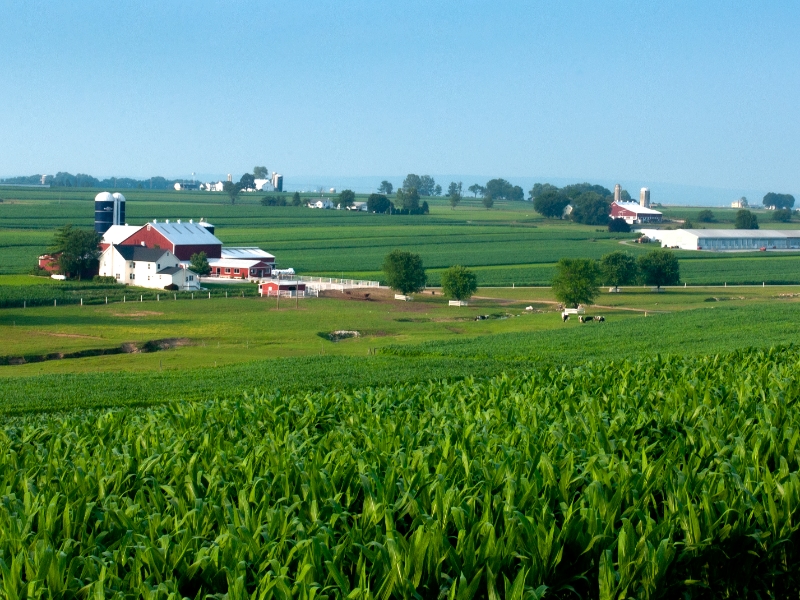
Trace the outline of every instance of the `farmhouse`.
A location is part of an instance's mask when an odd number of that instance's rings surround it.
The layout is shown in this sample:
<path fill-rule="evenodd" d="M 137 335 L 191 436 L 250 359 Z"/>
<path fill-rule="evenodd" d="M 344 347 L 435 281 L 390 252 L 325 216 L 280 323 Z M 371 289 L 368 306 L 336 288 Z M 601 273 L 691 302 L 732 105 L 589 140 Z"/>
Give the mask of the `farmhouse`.
<path fill-rule="evenodd" d="M 628 224 L 653 223 L 660 223 L 662 220 L 662 213 L 650 208 L 634 202 L 615 201 L 611 205 L 611 218 L 623 218 Z"/>
<path fill-rule="evenodd" d="M 180 261 L 189 261 L 194 253 L 205 252 L 208 258 L 221 258 L 222 242 L 213 235 L 213 226 L 203 222 L 199 223 L 178 221 L 171 224 L 169 220 L 160 223 L 155 220 L 141 227 L 131 235 L 119 243 L 126 246 L 138 245 L 150 248 L 169 249 Z"/>
<path fill-rule="evenodd" d="M 800 230 L 753 230 L 731 229 L 689 229 L 667 230 L 643 229 L 640 231 L 650 239 L 659 241 L 663 247 L 694 250 L 729 251 L 765 250 L 775 249 L 779 250 L 800 249 Z"/>
<path fill-rule="evenodd" d="M 322 199 L 315 202 L 308 203 L 308 208 L 329 209 L 334 209 L 334 204 L 330 200 L 326 199 Z"/>
<path fill-rule="evenodd" d="M 295 297 L 297 296 L 304 297 L 306 293 L 306 283 L 293 280 L 272 279 L 259 285 L 259 293 L 261 296 L 274 297 L 278 296 L 285 297 Z"/>
<path fill-rule="evenodd" d="M 158 248 L 149 248 L 141 246 L 112 245 L 103 251 L 100 257 L 99 275 L 113 277 L 119 282 L 123 284 L 158 289 L 195 290 L 200 288 L 199 281 L 197 274 L 183 267 L 179 259 L 171 251 Z"/>
<path fill-rule="evenodd" d="M 347 210 L 356 211 L 362 211 L 367 212 L 368 210 L 367 203 L 362 201 L 358 202 L 353 202 L 349 207 L 348 205 Z"/>

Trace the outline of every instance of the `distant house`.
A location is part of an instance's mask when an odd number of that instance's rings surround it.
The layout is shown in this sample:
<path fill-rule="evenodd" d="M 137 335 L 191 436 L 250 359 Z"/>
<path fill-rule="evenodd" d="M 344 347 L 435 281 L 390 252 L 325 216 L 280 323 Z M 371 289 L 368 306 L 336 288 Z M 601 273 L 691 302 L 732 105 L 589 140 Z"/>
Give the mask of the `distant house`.
<path fill-rule="evenodd" d="M 368 211 L 367 204 L 366 202 L 354 202 L 353 204 L 347 207 L 347 210 L 356 211 L 362 211 L 366 212 Z"/>
<path fill-rule="evenodd" d="M 660 223 L 662 220 L 662 213 L 651 208 L 643 206 L 635 202 L 626 202 L 620 201 L 611 203 L 611 212 L 609 216 L 616 219 L 623 218 L 628 224 L 655 223 Z"/>
<path fill-rule="evenodd" d="M 139 246 L 111 245 L 103 251 L 100 257 L 99 275 L 113 277 L 120 283 L 156 289 L 163 289 L 196 290 L 200 288 L 199 278 L 196 273 L 184 267 L 179 259 L 169 250 Z"/>
<path fill-rule="evenodd" d="M 731 204 L 731 208 L 735 208 L 739 209 L 748 208 L 749 206 L 748 202 L 746 198 L 742 198 L 740 199 L 732 202 Z"/>
<path fill-rule="evenodd" d="M 309 208 L 328 209 L 334 209 L 334 203 L 327 199 L 322 199 L 315 202 L 309 202 L 308 205 Z"/>
<path fill-rule="evenodd" d="M 200 186 L 196 183 L 184 183 L 176 182 L 173 187 L 176 191 L 189 190 L 198 190 Z"/>
<path fill-rule="evenodd" d="M 223 181 L 219 181 L 215 183 L 213 182 L 208 183 L 204 183 L 200 185 L 200 190 L 218 192 L 224 191 L 223 186 Z"/>

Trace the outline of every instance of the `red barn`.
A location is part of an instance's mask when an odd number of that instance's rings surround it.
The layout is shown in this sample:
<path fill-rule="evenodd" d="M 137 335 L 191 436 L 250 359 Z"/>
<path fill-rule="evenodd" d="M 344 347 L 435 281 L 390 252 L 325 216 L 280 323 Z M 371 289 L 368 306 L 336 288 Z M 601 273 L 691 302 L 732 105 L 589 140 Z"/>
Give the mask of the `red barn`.
<path fill-rule="evenodd" d="M 662 222 L 662 213 L 651 208 L 642 206 L 634 202 L 612 202 L 610 218 L 621 218 L 630 224 Z"/>
<path fill-rule="evenodd" d="M 191 221 L 183 223 L 179 220 L 173 224 L 168 221 L 161 223 L 155 221 L 148 223 L 123 241 L 119 245 L 139 245 L 151 248 L 158 248 L 171 251 L 180 261 L 189 261 L 194 253 L 205 252 L 208 258 L 220 258 L 222 251 L 222 242 L 212 234 L 206 226 Z"/>

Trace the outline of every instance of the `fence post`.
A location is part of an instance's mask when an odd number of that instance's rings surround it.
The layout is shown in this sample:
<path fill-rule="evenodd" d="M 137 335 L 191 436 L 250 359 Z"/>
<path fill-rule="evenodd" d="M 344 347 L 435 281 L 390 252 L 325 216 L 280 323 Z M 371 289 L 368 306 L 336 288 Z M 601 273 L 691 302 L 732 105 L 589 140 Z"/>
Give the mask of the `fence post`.
<path fill-rule="evenodd" d="M 160 296 L 161 295 L 157 294 L 157 302 L 160 301 Z"/>
<path fill-rule="evenodd" d="M 194 299 L 194 295 L 192 291 L 191 295 L 191 299 Z"/>
<path fill-rule="evenodd" d="M 54 299 L 54 307 L 58 306 L 57 305 L 57 299 Z"/>
<path fill-rule="evenodd" d="M 83 306 L 83 298 L 81 298 L 80 301 L 80 306 Z"/>
<path fill-rule="evenodd" d="M 211 299 L 211 294 L 209 290 L 208 294 L 208 298 Z"/>
<path fill-rule="evenodd" d="M 108 298 L 106 295 L 105 300 L 105 304 L 108 304 Z"/>
<path fill-rule="evenodd" d="M 23 301 L 23 308 L 26 308 L 26 301 Z"/>
<path fill-rule="evenodd" d="M 123 303 L 127 302 L 126 301 L 126 297 L 127 296 L 123 295 Z"/>
<path fill-rule="evenodd" d="M 174 293 L 174 300 L 177 300 L 177 295 L 178 294 Z"/>
<path fill-rule="evenodd" d="M 143 295 L 140 295 L 140 302 L 143 302 Z"/>

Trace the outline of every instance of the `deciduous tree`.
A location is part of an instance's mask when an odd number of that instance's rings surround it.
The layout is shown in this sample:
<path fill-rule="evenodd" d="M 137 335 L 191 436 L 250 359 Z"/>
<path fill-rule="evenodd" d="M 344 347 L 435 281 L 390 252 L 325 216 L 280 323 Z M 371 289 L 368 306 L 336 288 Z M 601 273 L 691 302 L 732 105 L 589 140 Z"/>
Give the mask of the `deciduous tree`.
<path fill-rule="evenodd" d="M 763 201 L 764 206 L 773 207 L 776 209 L 781 209 L 792 208 L 795 202 L 795 198 L 790 194 L 784 194 L 769 192 L 764 196 Z"/>
<path fill-rule="evenodd" d="M 391 205 L 391 203 L 385 195 L 372 193 L 367 200 L 367 208 L 369 212 L 381 214 L 389 212 Z"/>
<path fill-rule="evenodd" d="M 711 223 L 716 221 L 715 217 L 712 211 L 707 209 L 699 211 L 697 218 L 698 222 L 705 223 Z"/>
<path fill-rule="evenodd" d="M 346 189 L 339 194 L 339 203 L 343 209 L 348 207 L 352 205 L 355 201 L 355 194 L 352 190 Z"/>
<path fill-rule="evenodd" d="M 205 276 L 212 272 L 207 258 L 207 254 L 203 251 L 198 253 L 192 254 L 190 258 L 190 270 L 191 270 L 201 276 Z"/>
<path fill-rule="evenodd" d="M 638 267 L 644 281 L 646 285 L 655 285 L 660 291 L 660 287 L 666 285 L 678 285 L 680 277 L 679 261 L 673 252 L 663 249 L 657 249 L 639 257 L 637 261 Z"/>
<path fill-rule="evenodd" d="M 638 266 L 635 258 L 627 252 L 620 251 L 616 251 L 603 256 L 600 262 L 600 268 L 604 283 L 613 286 L 618 290 L 619 286 L 634 284 L 638 276 Z"/>
<path fill-rule="evenodd" d="M 468 299 L 474 294 L 477 289 L 477 278 L 474 272 L 460 265 L 455 265 L 445 270 L 441 276 L 442 293 L 446 296 L 459 301 Z"/>
<path fill-rule="evenodd" d="M 544 192 L 536 196 L 533 202 L 534 210 L 548 218 L 562 218 L 564 210 L 571 200 L 562 194 L 555 189 Z"/>
<path fill-rule="evenodd" d="M 393 184 L 387 180 L 383 180 L 378 188 L 378 192 L 387 196 L 392 194 L 393 188 Z"/>
<path fill-rule="evenodd" d="M 608 231 L 614 233 L 627 233 L 631 231 L 631 227 L 629 223 L 622 218 L 611 218 L 608 223 Z"/>
<path fill-rule="evenodd" d="M 242 190 L 251 190 L 255 189 L 255 177 L 251 173 L 246 173 L 242 175 L 238 184 Z"/>
<path fill-rule="evenodd" d="M 255 179 L 269 179 L 269 172 L 267 168 L 263 166 L 256 166 L 253 170 L 253 175 Z"/>
<path fill-rule="evenodd" d="M 734 225 L 736 229 L 759 229 L 757 216 L 748 210 L 744 209 L 737 210 L 737 212 Z"/>
<path fill-rule="evenodd" d="M 596 260 L 590 259 L 581 259 L 561 258 L 556 266 L 557 272 L 552 282 L 552 289 L 556 298 L 566 306 L 574 308 L 581 304 L 591 304 L 600 293 L 599 287 L 601 276 L 599 267 Z"/>
<path fill-rule="evenodd" d="M 421 291 L 425 287 L 427 279 L 422 260 L 419 254 L 398 250 L 394 250 L 385 257 L 383 264 L 383 272 L 388 286 L 393 289 L 403 294 L 409 294 Z"/>
<path fill-rule="evenodd" d="M 482 199 L 482 203 L 487 210 L 491 209 L 493 207 L 494 201 L 494 200 L 491 194 L 487 193 Z"/>
<path fill-rule="evenodd" d="M 579 195 L 573 199 L 573 204 L 574 208 L 571 214 L 571 218 L 576 222 L 588 225 L 607 225 L 609 220 L 610 208 L 611 201 L 608 196 L 602 196 L 594 191 L 587 191 Z"/>
<path fill-rule="evenodd" d="M 451 207 L 452 210 L 459 204 L 462 198 L 462 182 L 450 182 L 448 189 L 448 196 Z"/>
<path fill-rule="evenodd" d="M 67 224 L 56 231 L 53 243 L 47 252 L 55 258 L 59 268 L 59 272 L 68 277 L 75 277 L 80 280 L 85 272 L 95 268 L 100 254 L 99 244 L 102 236 L 94 231 L 75 228 L 71 224 Z"/>
<path fill-rule="evenodd" d="M 480 194 L 481 196 L 485 192 L 485 188 L 482 186 L 478 184 L 472 184 L 468 189 L 472 194 L 473 192 L 475 199 Z"/>
<path fill-rule="evenodd" d="M 234 183 L 229 181 L 223 182 L 223 191 L 228 194 L 232 205 L 236 202 L 241 191 L 241 188 L 238 183 Z"/>

